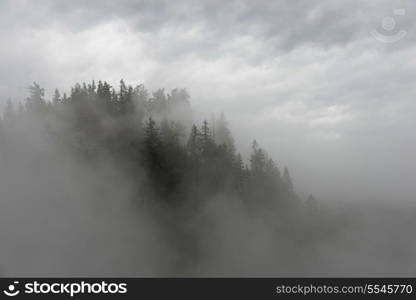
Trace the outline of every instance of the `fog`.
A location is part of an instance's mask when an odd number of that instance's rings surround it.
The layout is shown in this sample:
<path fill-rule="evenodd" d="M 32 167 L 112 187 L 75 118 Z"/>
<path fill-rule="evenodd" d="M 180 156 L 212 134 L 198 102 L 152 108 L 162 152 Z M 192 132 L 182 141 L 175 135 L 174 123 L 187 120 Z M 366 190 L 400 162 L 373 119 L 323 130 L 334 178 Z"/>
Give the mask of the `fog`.
<path fill-rule="evenodd" d="M 0 36 L 4 42 L 0 50 L 0 106 L 5 110 L 0 126 L 0 274 L 6 276 L 414 276 L 416 271 L 413 255 L 416 245 L 411 238 L 416 216 L 415 192 L 416 108 L 414 100 L 414 23 L 415 3 L 408 1 L 256 1 L 207 2 L 197 1 L 119 1 L 116 6 L 112 1 L 19 1 L 3 1 L 0 5 Z M 253 139 L 273 159 L 283 184 L 283 171 L 287 166 L 295 187 L 292 195 L 288 184 L 277 192 L 262 189 L 253 179 L 247 201 L 242 191 L 230 192 L 227 180 L 223 186 L 213 179 L 221 172 L 214 168 L 218 162 L 213 158 L 213 167 L 200 172 L 211 179 L 192 184 L 188 141 L 193 123 L 202 131 L 203 121 L 207 120 L 219 152 L 227 141 L 215 138 L 216 124 L 223 112 L 232 136 L 234 155 L 241 153 L 244 165 L 252 172 Z M 134 86 L 143 84 L 148 93 L 147 101 L 160 98 L 151 94 L 161 88 L 174 99 L 172 90 L 186 88 L 191 108 L 178 107 L 165 112 L 149 106 L 120 118 L 97 106 L 78 107 L 73 92 L 76 82 L 90 84 L 104 79 L 118 92 L 121 78 Z M 150 116 L 159 130 L 172 130 L 179 146 L 166 154 L 168 175 L 147 164 L 149 153 L 143 151 Z M 28 106 L 29 86 L 35 80 L 45 91 L 41 112 Z M 377 39 L 372 33 L 373 29 L 390 38 L 405 29 L 405 36 L 392 43 Z M 59 89 L 61 103 L 52 105 L 55 87 Z M 181 125 L 163 129 L 163 118 Z M 185 173 L 183 181 L 177 183 L 177 168 Z M 7 116 L 8 102 L 13 103 L 13 117 Z M 393 29 L 387 29 L 388 17 L 394 17 Z M 69 104 L 62 104 L 64 92 Z M 312 193 L 314 202 L 306 201 Z M 256 204 L 249 201 L 267 199 Z"/>

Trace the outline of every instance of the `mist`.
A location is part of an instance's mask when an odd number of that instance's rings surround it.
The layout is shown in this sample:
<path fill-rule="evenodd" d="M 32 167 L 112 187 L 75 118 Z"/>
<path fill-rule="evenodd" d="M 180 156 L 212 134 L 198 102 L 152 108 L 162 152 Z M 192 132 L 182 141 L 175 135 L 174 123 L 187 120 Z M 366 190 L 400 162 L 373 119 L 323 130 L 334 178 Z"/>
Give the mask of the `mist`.
<path fill-rule="evenodd" d="M 2 1 L 0 5 L 0 36 L 5 41 L 0 50 L 0 105 L 3 110 L 0 127 L 0 276 L 415 276 L 416 266 L 412 259 L 416 246 L 411 237 L 415 222 L 415 146 L 414 57 L 415 51 L 412 16 L 416 11 L 414 3 L 403 1 L 301 1 L 262 2 L 232 1 L 227 4 L 218 2 L 182 1 L 173 3 L 124 0 L 117 5 L 110 1 L 90 2 L 37 1 L 19 1 Z M 213 145 L 194 153 L 189 143 L 194 125 L 201 134 L 205 120 Z M 260 168 L 267 176 L 255 177 L 255 148 L 274 162 Z M 388 37 L 404 29 L 407 36 L 393 43 L 380 42 L 371 33 L 374 29 Z M 162 141 L 146 143 L 152 122 Z M 102 93 L 88 86 L 107 83 L 109 95 Z M 395 27 L 389 31 L 385 25 L 388 17 L 394 17 Z M 123 99 L 122 83 L 131 95 Z M 239 153 L 241 157 L 240 171 L 235 170 Z M 396 14 L 396 9 L 404 9 L 404 14 Z"/>

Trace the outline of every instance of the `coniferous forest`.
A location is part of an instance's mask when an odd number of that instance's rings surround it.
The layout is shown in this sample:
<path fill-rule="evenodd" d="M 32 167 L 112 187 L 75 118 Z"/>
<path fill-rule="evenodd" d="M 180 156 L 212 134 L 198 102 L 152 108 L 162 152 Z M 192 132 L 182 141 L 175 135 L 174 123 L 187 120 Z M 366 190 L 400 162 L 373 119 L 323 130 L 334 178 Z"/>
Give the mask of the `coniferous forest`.
<path fill-rule="evenodd" d="M 313 196 L 303 199 L 297 195 L 288 168 L 273 158 L 254 140 L 248 158 L 240 154 L 224 114 L 209 119 L 199 118 L 193 112 L 190 94 L 184 89 L 148 91 L 143 85 L 131 86 L 121 80 L 117 88 L 104 81 L 75 84 L 68 94 L 55 90 L 51 99 L 46 99 L 44 89 L 35 82 L 29 88 L 27 98 L 19 103 L 8 101 L 0 123 L 0 187 L 2 202 L 0 223 L 2 240 L 9 246 L 0 248 L 0 273 L 4 275 L 65 276 L 178 276 L 188 275 L 271 276 L 350 274 L 336 255 L 359 257 L 364 249 L 371 252 L 375 245 L 353 248 L 363 237 L 350 238 L 352 232 L 358 231 L 356 214 L 342 213 L 321 206 Z M 388 257 L 389 251 L 377 254 Z M 24 264 L 15 263 L 24 257 Z"/>
<path fill-rule="evenodd" d="M 303 214 L 313 214 L 315 201 L 312 196 L 305 202 L 296 195 L 288 169 L 281 167 L 253 140 L 251 156 L 246 158 L 239 153 L 224 115 L 220 115 L 210 122 L 202 119 L 195 123 L 189 95 L 185 89 L 175 89 L 169 92 L 160 89 L 151 93 L 142 85 L 133 87 L 122 80 L 117 88 L 104 81 L 76 84 L 68 95 L 55 90 L 52 99 L 45 99 L 45 91 L 35 82 L 29 88 L 28 97 L 17 105 L 9 101 L 4 111 L 0 134 L 0 151 L 2 167 L 20 177 L 19 172 L 25 172 L 29 177 L 22 187 L 27 194 L 19 196 L 19 188 L 7 196 L 18 200 L 30 199 L 29 208 L 23 205 L 24 209 L 37 209 L 44 202 L 42 189 L 47 190 L 45 197 L 49 198 L 45 214 L 65 215 L 66 201 L 83 201 L 76 209 L 83 210 L 86 206 L 94 212 L 88 222 L 95 223 L 95 213 L 113 209 L 117 202 L 122 203 L 122 213 L 114 218 L 140 218 L 144 212 L 153 224 L 157 224 L 157 232 L 162 235 L 168 268 L 161 270 L 162 274 L 180 274 L 188 272 L 197 272 L 198 262 L 208 249 L 205 245 L 209 226 L 224 226 L 204 215 L 207 206 L 220 204 L 221 220 L 232 222 L 238 213 L 248 218 L 269 220 L 277 239 L 279 234 L 308 234 L 310 239 L 315 239 L 313 230 L 308 227 L 300 227 L 296 219 Z M 79 174 L 67 168 L 68 163 L 82 165 L 83 183 L 79 187 Z M 121 222 L 110 218 L 105 226 L 111 235 L 118 234 L 116 225 L 112 228 L 111 223 Z M 132 257 L 126 272 L 141 274 L 140 266 L 135 269 L 136 263 Z M 2 189 L 6 189 L 8 179 L 2 178 Z M 144 228 L 129 227 L 132 232 L 140 231 Z M 212 248 L 220 241 L 212 240 Z M 135 242 L 128 239 L 128 248 Z M 96 249 L 96 256 L 104 249 Z M 76 218 L 67 221 L 78 223 Z M 242 228 L 241 235 L 247 230 Z M 83 231 L 90 231 L 87 226 Z"/>
<path fill-rule="evenodd" d="M 172 205 L 197 204 L 217 195 L 225 195 L 235 197 L 248 205 L 260 203 L 276 206 L 283 210 L 295 207 L 299 201 L 295 193 L 288 169 L 280 170 L 276 164 L 254 140 L 252 146 L 252 154 L 248 159 L 244 159 L 235 147 L 233 137 L 223 114 L 211 123 L 206 120 L 192 124 L 192 111 L 190 97 L 185 89 L 174 89 L 168 94 L 162 88 L 150 94 L 141 84 L 135 87 L 125 84 L 122 79 L 118 88 L 114 88 L 106 82 L 76 84 L 71 90 L 70 95 L 62 94 L 57 89 L 49 102 L 44 98 L 45 91 L 36 83 L 30 86 L 28 98 L 16 108 L 12 102 L 8 102 L 2 123 L 2 145 L 14 144 L 16 137 L 13 131 L 15 125 L 33 127 L 45 134 L 51 143 L 84 163 L 94 164 L 104 157 L 116 162 L 123 174 L 132 179 L 137 178 L 137 196 L 154 202 Z"/>

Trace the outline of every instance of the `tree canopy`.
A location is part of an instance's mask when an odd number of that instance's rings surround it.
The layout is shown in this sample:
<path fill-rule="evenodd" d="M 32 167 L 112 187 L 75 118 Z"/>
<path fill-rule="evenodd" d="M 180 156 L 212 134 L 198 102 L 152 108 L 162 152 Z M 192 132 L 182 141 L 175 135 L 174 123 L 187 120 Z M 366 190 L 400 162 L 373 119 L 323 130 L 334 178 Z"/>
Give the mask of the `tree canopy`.
<path fill-rule="evenodd" d="M 99 80 L 97 85 L 94 80 L 90 83 L 74 84 L 68 97 L 56 88 L 50 101 L 45 99 L 45 91 L 35 82 L 29 88 L 29 95 L 25 101 L 25 106 L 17 111 L 10 100 L 7 104 L 4 111 L 3 123 L 11 119 L 15 122 L 22 122 L 30 116 L 34 122 L 44 128 L 55 143 L 80 158 L 92 160 L 103 155 L 107 155 L 117 162 L 124 172 L 133 178 L 144 171 L 146 175 L 144 182 L 138 182 L 138 186 L 145 184 L 146 188 L 138 188 L 137 193 L 153 200 L 171 203 L 191 201 L 203 201 L 214 195 L 222 194 L 235 196 L 248 203 L 268 202 L 280 205 L 296 202 L 297 197 L 287 167 L 282 175 L 276 164 L 254 140 L 250 158 L 246 162 L 235 147 L 234 140 L 223 113 L 211 124 L 206 120 L 194 124 L 184 121 L 193 119 L 189 93 L 184 89 L 174 89 L 168 94 L 163 88 L 150 93 L 142 85 L 132 86 L 121 80 L 118 89 L 111 86 L 108 82 Z"/>

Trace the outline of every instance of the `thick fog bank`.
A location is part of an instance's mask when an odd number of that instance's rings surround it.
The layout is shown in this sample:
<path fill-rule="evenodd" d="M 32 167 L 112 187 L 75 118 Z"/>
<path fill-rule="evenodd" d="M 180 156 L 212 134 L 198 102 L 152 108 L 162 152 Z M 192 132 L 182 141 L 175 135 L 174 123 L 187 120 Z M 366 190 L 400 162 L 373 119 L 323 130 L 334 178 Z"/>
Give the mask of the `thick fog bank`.
<path fill-rule="evenodd" d="M 56 95 L 53 102 L 46 101 L 38 84 L 31 87 L 30 96 L 18 110 L 9 107 L 0 123 L 0 271 L 3 276 L 289 276 L 415 276 L 416 264 L 413 258 L 416 246 L 412 237 L 416 222 L 416 206 L 398 201 L 364 201 L 342 202 L 336 198 L 331 201 L 299 196 L 288 170 L 275 161 L 254 141 L 250 152 L 242 157 L 223 116 L 210 122 L 193 119 L 186 91 L 176 89 L 166 95 L 162 89 L 150 96 L 142 86 L 129 87 L 122 80 L 119 93 L 105 83 L 75 86 L 69 97 Z"/>

